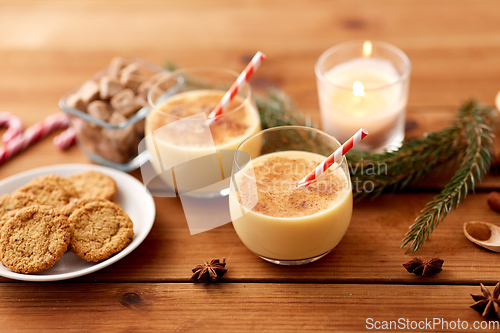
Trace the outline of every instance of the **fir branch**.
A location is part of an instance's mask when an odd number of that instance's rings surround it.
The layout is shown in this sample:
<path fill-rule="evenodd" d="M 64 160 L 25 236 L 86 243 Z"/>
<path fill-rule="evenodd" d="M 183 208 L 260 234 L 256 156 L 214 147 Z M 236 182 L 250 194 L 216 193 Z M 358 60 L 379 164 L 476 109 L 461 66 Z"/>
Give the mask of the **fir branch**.
<path fill-rule="evenodd" d="M 427 204 L 422 211 L 420 216 L 416 218 L 415 222 L 405 236 L 402 247 L 409 245 L 408 252 L 412 253 L 418 250 L 429 237 L 432 232 L 446 216 L 464 200 L 470 190 L 474 190 L 476 183 L 481 180 L 488 171 L 491 161 L 491 152 L 493 129 L 489 124 L 493 113 L 492 109 L 480 106 L 476 101 L 470 101 L 463 106 L 459 113 L 459 121 L 464 127 L 464 138 L 468 144 L 459 168 L 455 173 L 451 180 L 444 188 L 439 195 L 435 196 L 433 200 Z"/>
<path fill-rule="evenodd" d="M 265 95 L 255 94 L 255 102 L 260 114 L 261 123 L 262 129 L 280 126 L 303 125 L 301 126 L 316 127 L 311 124 L 310 117 L 297 110 L 295 106 L 287 95 L 280 91 L 275 89 L 268 89 Z"/>
<path fill-rule="evenodd" d="M 384 192 L 400 190 L 429 174 L 435 166 L 440 165 L 449 161 L 461 153 L 464 148 L 464 143 L 459 139 L 463 124 L 459 122 L 450 128 L 437 132 L 429 134 L 424 138 L 404 142 L 401 148 L 396 151 L 378 154 L 356 151 L 351 151 L 346 155 L 350 166 L 352 185 L 369 182 L 373 187 L 373 191 L 369 192 L 365 191 L 356 191 L 355 196 L 358 200 L 370 194 L 375 197 Z M 384 170 L 383 174 L 379 172 L 375 173 L 367 173 L 366 170 L 375 166 L 380 170 Z"/>

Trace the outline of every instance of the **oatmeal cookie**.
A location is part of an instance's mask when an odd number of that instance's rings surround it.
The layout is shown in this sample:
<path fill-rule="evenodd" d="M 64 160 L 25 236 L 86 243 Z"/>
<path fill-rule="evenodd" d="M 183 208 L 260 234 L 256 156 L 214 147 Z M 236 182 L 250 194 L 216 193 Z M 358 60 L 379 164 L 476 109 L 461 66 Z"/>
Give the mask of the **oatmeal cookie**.
<path fill-rule="evenodd" d="M 42 271 L 51 267 L 60 259 L 65 252 L 70 242 L 71 231 L 71 227 L 66 216 L 62 215 L 58 210 L 53 207 L 43 206 L 34 206 L 19 209 L 15 215 L 7 220 L 2 228 L 2 233 L 0 239 L 0 259 L 4 266 L 15 272 L 28 274 Z"/>
<path fill-rule="evenodd" d="M 36 198 L 36 197 L 31 194 L 27 193 L 19 192 L 20 193 L 8 194 L 4 195 L 0 197 L 0 218 L 6 214 L 15 210 L 26 207 L 35 205 L 39 205 L 40 203 Z"/>
<path fill-rule="evenodd" d="M 87 204 L 83 207 L 76 210 L 71 214 L 68 220 L 74 228 L 70 244 L 70 250 L 80 257 L 90 262 L 97 262 L 108 258 L 124 249 L 132 240 L 134 234 L 133 229 L 133 223 L 120 206 L 114 203 L 100 201 Z"/>
<path fill-rule="evenodd" d="M 56 175 L 49 175 L 45 176 L 41 176 L 34 179 L 14 192 L 15 194 L 20 193 L 32 194 L 42 205 L 61 207 L 69 203 L 72 198 L 77 198 L 78 194 L 72 184 L 64 178 Z"/>
<path fill-rule="evenodd" d="M 116 183 L 113 178 L 99 172 L 90 170 L 66 177 L 72 183 L 78 194 L 79 198 L 88 199 L 104 199 L 112 201 L 117 191 Z"/>
<path fill-rule="evenodd" d="M 87 204 L 95 202 L 110 202 L 110 201 L 103 199 L 85 198 L 81 198 L 83 199 L 73 199 L 66 205 L 60 208 L 60 211 L 65 215 L 69 217 L 74 211 L 85 206 Z"/>

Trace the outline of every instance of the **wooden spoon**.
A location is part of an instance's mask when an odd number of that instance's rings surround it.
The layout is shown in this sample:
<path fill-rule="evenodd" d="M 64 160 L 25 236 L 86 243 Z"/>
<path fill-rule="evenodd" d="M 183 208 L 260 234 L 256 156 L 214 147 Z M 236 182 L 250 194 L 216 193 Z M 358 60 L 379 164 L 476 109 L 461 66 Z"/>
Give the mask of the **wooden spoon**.
<path fill-rule="evenodd" d="M 490 223 L 478 221 L 465 222 L 463 230 L 466 237 L 472 242 L 478 245 L 494 252 L 500 252 L 500 227 Z"/>

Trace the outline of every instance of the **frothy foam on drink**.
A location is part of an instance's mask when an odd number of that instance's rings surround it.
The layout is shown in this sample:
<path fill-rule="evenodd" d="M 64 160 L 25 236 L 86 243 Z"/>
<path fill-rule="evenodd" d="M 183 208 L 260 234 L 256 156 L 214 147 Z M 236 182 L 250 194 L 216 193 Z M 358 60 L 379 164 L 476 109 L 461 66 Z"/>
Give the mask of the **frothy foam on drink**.
<path fill-rule="evenodd" d="M 237 175 L 238 193 L 239 202 L 245 207 L 255 212 L 274 217 L 287 217 L 287 218 L 308 216 L 326 210 L 335 205 L 343 199 L 349 189 L 344 172 L 341 168 L 336 168 L 337 164 L 334 165 L 313 183 L 306 187 L 296 187 L 297 182 L 299 181 L 317 166 L 325 157 L 320 155 L 304 152 L 280 152 L 263 156 L 253 161 L 247 168 L 253 167 L 253 177 L 248 177 L 245 171 Z"/>
<path fill-rule="evenodd" d="M 224 95 L 223 91 L 200 90 L 181 93 L 169 99 L 157 107 L 163 112 L 155 112 L 150 116 L 149 126 L 152 131 L 158 129 L 167 124 L 179 119 L 202 113 L 209 114 L 215 107 Z M 236 96 L 230 103 L 229 107 L 219 119 L 210 125 L 210 131 L 215 145 L 222 145 L 234 140 L 245 135 L 255 121 L 244 100 L 240 97 Z M 157 138 L 164 140 L 170 144 L 188 147 L 204 147 L 210 144 L 203 139 L 207 137 L 201 134 L 208 130 L 207 123 L 200 121 L 194 121 L 183 127 L 179 126 L 172 127 L 165 131 L 161 131 L 161 135 Z"/>

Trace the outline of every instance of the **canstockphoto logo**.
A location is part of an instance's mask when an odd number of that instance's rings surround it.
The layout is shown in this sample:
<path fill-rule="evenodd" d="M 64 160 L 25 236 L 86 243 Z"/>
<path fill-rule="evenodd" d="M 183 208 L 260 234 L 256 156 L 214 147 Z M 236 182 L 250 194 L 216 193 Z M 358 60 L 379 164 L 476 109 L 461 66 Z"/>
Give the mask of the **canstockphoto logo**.
<path fill-rule="evenodd" d="M 197 234 L 223 225 L 231 221 L 228 205 L 228 200 L 231 171 L 235 150 L 217 150 L 204 113 L 177 120 L 161 127 L 148 134 L 139 144 L 139 152 L 148 151 L 150 155 L 150 161 L 141 166 L 142 179 L 144 184 L 151 194 L 157 197 L 175 197 L 179 195 L 191 234 Z M 196 141 L 195 145 L 189 144 Z"/>

